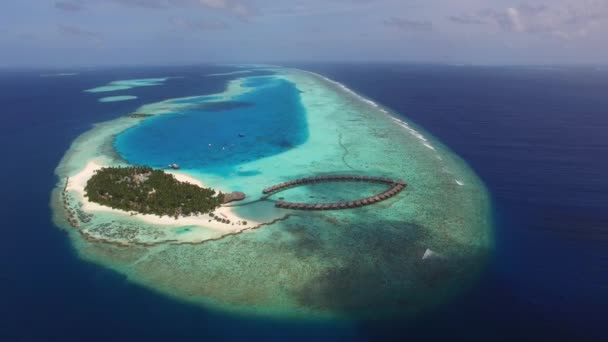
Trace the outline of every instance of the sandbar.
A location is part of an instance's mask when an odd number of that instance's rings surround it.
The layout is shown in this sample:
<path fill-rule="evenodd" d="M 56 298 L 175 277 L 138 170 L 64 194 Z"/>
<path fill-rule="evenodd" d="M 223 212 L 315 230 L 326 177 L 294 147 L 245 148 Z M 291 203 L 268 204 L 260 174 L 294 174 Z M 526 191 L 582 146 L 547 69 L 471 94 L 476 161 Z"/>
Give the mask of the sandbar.
<path fill-rule="evenodd" d="M 110 92 L 135 88 L 139 87 L 154 86 L 162 85 L 168 78 L 150 78 L 148 79 L 143 79 L 123 80 L 115 81 L 111 82 L 107 85 L 85 90 L 85 92 L 93 93 Z"/>
<path fill-rule="evenodd" d="M 137 96 L 125 95 L 123 96 L 113 96 L 101 98 L 97 101 L 104 103 L 116 102 L 132 100 L 137 99 Z"/>

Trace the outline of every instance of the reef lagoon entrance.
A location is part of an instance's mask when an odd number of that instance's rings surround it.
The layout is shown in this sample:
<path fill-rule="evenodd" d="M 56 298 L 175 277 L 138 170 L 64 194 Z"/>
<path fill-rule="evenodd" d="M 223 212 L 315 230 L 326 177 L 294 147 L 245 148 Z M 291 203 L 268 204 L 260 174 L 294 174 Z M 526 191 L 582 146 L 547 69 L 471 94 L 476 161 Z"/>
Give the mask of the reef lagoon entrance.
<path fill-rule="evenodd" d="M 126 276 L 130 280 L 176 299 L 223 311 L 275 318 L 342 318 L 416 314 L 432 309 L 467 287 L 477 278 L 493 248 L 490 198 L 483 184 L 463 160 L 421 129 L 392 115 L 389 110 L 322 76 L 299 70 L 263 67 L 272 76 L 251 76 L 246 72 L 235 74 L 223 93 L 171 99 L 142 106 L 136 114 L 99 124 L 76 139 L 56 170 L 59 181 L 51 197 L 55 223 L 66 230 L 82 258 L 110 268 Z M 87 202 L 82 190 L 88 178 L 102 166 L 146 165 L 160 169 L 173 162 L 182 165 L 174 176 L 225 192 L 240 191 L 250 195 L 261 194 L 270 185 L 321 174 L 371 175 L 407 181 L 407 190 L 374 205 L 339 211 L 298 211 L 275 207 L 275 201 L 259 201 L 253 196 L 241 205 L 221 208 L 220 214 L 239 218 L 239 224 L 220 225 L 204 217 L 158 219 L 100 208 Z M 341 193 L 341 183 L 332 187 L 305 186 L 280 193 L 286 198 L 297 200 L 324 198 L 329 201 L 343 197 L 362 198 L 378 192 L 379 185 L 352 187 Z"/>

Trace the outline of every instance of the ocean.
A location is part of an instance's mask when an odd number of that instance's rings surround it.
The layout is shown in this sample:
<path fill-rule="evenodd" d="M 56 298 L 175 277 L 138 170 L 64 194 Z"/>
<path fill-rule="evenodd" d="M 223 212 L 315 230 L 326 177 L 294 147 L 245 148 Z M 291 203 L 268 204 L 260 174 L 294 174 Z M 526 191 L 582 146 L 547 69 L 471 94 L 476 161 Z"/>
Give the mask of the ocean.
<path fill-rule="evenodd" d="M 605 338 L 603 310 L 608 306 L 608 214 L 605 209 L 608 202 L 607 155 L 608 145 L 606 110 L 607 106 L 608 71 L 591 68 L 474 67 L 459 66 L 314 64 L 296 66 L 329 77 L 408 118 L 441 140 L 473 168 L 488 187 L 493 200 L 495 250 L 481 277 L 468 290 L 430 312 L 411 318 L 316 322 L 280 321 L 227 314 L 174 300 L 130 282 L 118 273 L 81 260 L 64 232 L 53 226 L 49 204 L 50 192 L 58 181 L 53 171 L 73 140 L 94 125 L 135 111 L 139 106 L 171 98 L 219 93 L 235 75 L 200 76 L 228 72 L 235 68 L 213 66 L 103 69 L 79 70 L 77 75 L 52 77 L 49 71 L 0 72 L 0 105 L 3 111 L 0 139 L 4 154 L 2 214 L 5 231 L 0 248 L 2 302 L 0 338 L 5 341 L 218 339 L 311 340 L 446 339 L 596 339 Z M 128 89 L 124 93 L 138 98 L 119 102 L 99 102 L 100 95 L 82 92 L 117 80 L 150 78 L 181 77 L 180 82 Z M 306 137 L 291 136 L 294 140 L 272 145 L 290 148 Z M 218 128 L 214 140 L 225 143 L 226 133 Z M 302 125 L 296 118 L 285 124 Z M 294 89 L 284 88 L 285 99 Z"/>

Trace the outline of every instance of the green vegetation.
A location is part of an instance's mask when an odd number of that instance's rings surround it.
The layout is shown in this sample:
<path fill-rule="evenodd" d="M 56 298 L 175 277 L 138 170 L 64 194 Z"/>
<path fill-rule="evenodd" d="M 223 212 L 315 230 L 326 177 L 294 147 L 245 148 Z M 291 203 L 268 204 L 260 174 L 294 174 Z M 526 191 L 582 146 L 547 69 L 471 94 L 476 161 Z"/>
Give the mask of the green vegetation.
<path fill-rule="evenodd" d="M 133 113 L 126 116 L 133 118 L 145 118 L 153 116 L 154 115 L 149 114 Z"/>
<path fill-rule="evenodd" d="M 149 167 L 109 167 L 98 170 L 88 182 L 85 188 L 86 194 L 89 200 L 112 208 L 147 214 L 165 215 L 178 217 L 209 213 L 219 207 L 223 201 L 223 194 L 220 193 L 216 195 L 216 191 L 212 189 L 202 188 L 196 185 L 179 181 L 172 175 L 160 170 L 154 170 Z"/>

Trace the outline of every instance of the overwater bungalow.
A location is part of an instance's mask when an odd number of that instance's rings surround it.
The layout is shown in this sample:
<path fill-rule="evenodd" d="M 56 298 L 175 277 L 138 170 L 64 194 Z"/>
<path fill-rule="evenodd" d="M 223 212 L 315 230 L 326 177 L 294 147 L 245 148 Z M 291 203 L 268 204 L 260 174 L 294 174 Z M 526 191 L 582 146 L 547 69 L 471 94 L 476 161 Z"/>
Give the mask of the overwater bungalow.
<path fill-rule="evenodd" d="M 374 177 L 363 175 L 320 175 L 322 176 L 307 177 L 289 181 L 267 188 L 263 190 L 263 194 L 270 194 L 284 190 L 293 187 L 321 182 L 337 182 L 344 181 L 349 182 L 358 181 L 380 183 L 389 185 L 389 188 L 380 194 L 374 196 L 352 201 L 348 201 L 336 203 L 310 203 L 312 204 L 284 202 L 283 198 L 279 198 L 281 201 L 276 202 L 275 206 L 281 208 L 304 210 L 331 210 L 352 208 L 356 208 L 376 203 L 390 198 L 396 195 L 404 189 L 407 185 L 403 180 L 393 180 L 383 177 Z"/>

